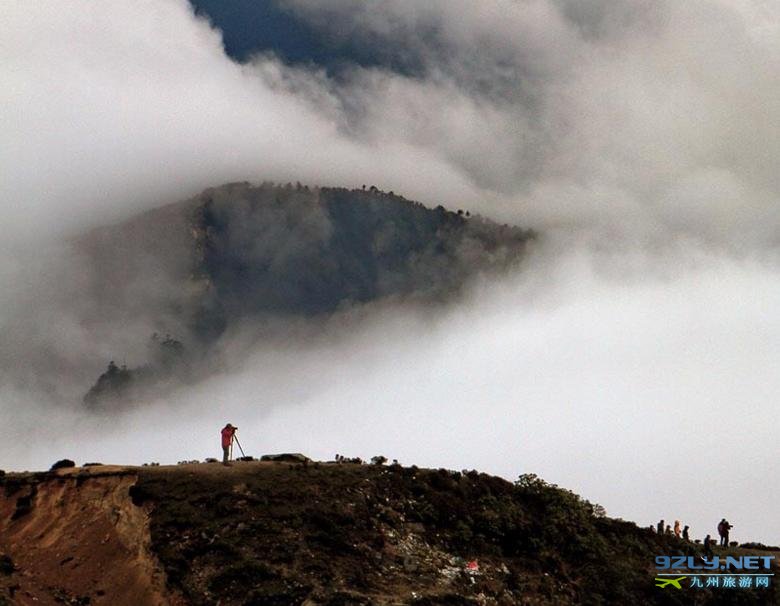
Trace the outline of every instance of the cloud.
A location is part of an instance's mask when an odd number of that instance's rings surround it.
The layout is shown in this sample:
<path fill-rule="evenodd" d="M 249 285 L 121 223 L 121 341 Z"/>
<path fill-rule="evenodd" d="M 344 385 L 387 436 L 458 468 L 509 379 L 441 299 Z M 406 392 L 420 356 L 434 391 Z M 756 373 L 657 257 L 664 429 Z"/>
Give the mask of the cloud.
<path fill-rule="evenodd" d="M 780 153 L 780 34 L 780 7 L 756 2 L 603 2 L 499 1 L 484 3 L 440 0 L 424 3 L 383 1 L 368 4 L 350 0 L 322 3 L 306 0 L 287 0 L 294 11 L 331 34 L 362 38 L 416 66 L 417 75 L 410 77 L 382 70 L 361 70 L 355 78 L 360 84 L 342 94 L 358 96 L 357 130 L 383 141 L 396 136 L 436 151 L 487 191 L 498 193 L 514 215 L 540 226 L 609 226 L 627 221 L 642 236 L 683 233 L 720 244 L 774 243 L 778 217 L 775 203 L 780 186 L 774 162 Z"/>
<path fill-rule="evenodd" d="M 183 1 L 160 4 L 147 2 L 95 6 L 75 3 L 66 12 L 47 4 L 4 3 L 2 91 L 2 212 L 17 237 L 104 221 L 226 181 L 269 178 L 335 184 L 373 183 L 431 203 L 442 201 L 539 227 L 600 228 L 623 224 L 649 238 L 682 232 L 703 240 L 740 245 L 774 242 L 779 220 L 774 208 L 780 184 L 774 164 L 780 150 L 780 9 L 773 4 L 753 2 L 575 2 L 544 0 L 520 3 L 501 0 L 485 3 L 436 0 L 426 3 L 287 0 L 286 6 L 329 36 L 371 46 L 411 68 L 407 74 L 377 67 L 347 71 L 334 81 L 315 68 L 287 67 L 268 54 L 240 66 L 225 57 L 219 35 Z"/>
<path fill-rule="evenodd" d="M 285 5 L 325 33 L 381 48 L 389 67 L 351 68 L 332 78 L 315 67 L 291 67 L 266 54 L 239 65 L 224 56 L 220 36 L 184 2 L 0 3 L 0 204 L 6 235 L 0 267 L 0 328 L 23 327 L 2 345 L 2 368 L 13 367 L 14 381 L 0 382 L 0 455 L 13 466 L 46 466 L 57 458 L 172 461 L 211 454 L 225 416 L 240 426 L 254 452 L 299 449 L 320 457 L 336 453 L 397 456 L 407 463 L 483 468 L 509 476 L 533 470 L 602 502 L 610 512 L 648 524 L 657 518 L 693 520 L 698 535 L 727 513 L 747 538 L 777 537 L 774 445 L 778 302 L 777 255 L 780 131 L 780 5 L 755 1 L 620 1 L 531 0 L 527 2 L 290 0 Z M 76 366 L 51 368 L 50 383 L 107 355 L 134 325 L 87 332 L 78 318 L 91 303 L 80 287 L 91 269 L 63 255 L 55 240 L 226 181 L 267 179 L 350 186 L 369 183 L 427 202 L 465 208 L 544 231 L 543 246 L 519 276 L 502 284 L 477 285 L 469 302 L 438 312 L 378 307 L 338 318 L 316 339 L 309 334 L 269 347 L 228 344 L 228 371 L 193 389 L 119 417 L 91 416 L 64 406 L 44 408 L 19 379 L 32 356 L 54 350 Z"/>
<path fill-rule="evenodd" d="M 8 230 L 18 239 L 71 231 L 194 194 L 206 187 L 232 180 L 295 179 L 320 183 L 355 184 L 370 180 L 409 184 L 406 190 L 430 196 L 474 193 L 467 181 L 430 152 L 397 141 L 381 149 L 342 134 L 338 116 L 327 108 L 327 90 L 315 97 L 293 88 L 292 72 L 283 77 L 284 68 L 270 57 L 244 67 L 232 62 L 223 53 L 220 36 L 183 1 L 167 3 L 144 2 L 95 6 L 77 2 L 64 11 L 50 4 L 3 3 L 2 114 L 3 141 L 0 145 L 0 159 L 4 173 L 0 202 Z M 316 84 L 316 73 L 305 77 Z"/>
<path fill-rule="evenodd" d="M 42 415 L 37 407 L 21 407 L 14 416 L 30 428 L 26 449 L 20 449 L 6 423 L 2 427 L 3 458 L 21 467 L 41 468 L 62 457 L 133 463 L 201 458 L 219 453 L 218 430 L 227 420 L 239 426 L 242 444 L 248 454 L 295 450 L 323 460 L 337 453 L 367 458 L 379 454 L 422 466 L 483 469 L 514 480 L 520 473 L 535 472 L 604 505 L 610 513 L 648 525 L 659 518 L 684 520 L 699 539 L 725 514 L 740 526 L 738 540 L 756 539 L 777 543 L 780 530 L 773 515 L 778 497 L 776 447 L 776 394 L 780 388 L 776 370 L 780 327 L 775 310 L 780 303 L 780 284 L 773 267 L 723 256 L 701 257 L 685 266 L 661 266 L 656 259 L 636 258 L 627 281 L 624 268 L 610 272 L 586 250 L 576 249 L 540 259 L 534 270 L 504 282 L 482 285 L 462 304 L 442 310 L 409 310 L 390 306 L 335 319 L 321 332 L 288 330 L 288 337 L 254 349 L 238 344 L 226 356 L 230 369 L 170 398 L 118 415 L 80 415 L 54 408 Z"/>

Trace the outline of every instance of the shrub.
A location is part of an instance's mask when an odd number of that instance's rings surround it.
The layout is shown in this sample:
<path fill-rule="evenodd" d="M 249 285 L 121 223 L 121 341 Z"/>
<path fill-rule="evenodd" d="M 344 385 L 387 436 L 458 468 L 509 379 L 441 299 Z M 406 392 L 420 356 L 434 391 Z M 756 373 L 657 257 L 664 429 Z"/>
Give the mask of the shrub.
<path fill-rule="evenodd" d="M 69 459 L 63 459 L 56 462 L 51 466 L 50 471 L 55 471 L 59 469 L 70 468 L 75 467 L 75 462 Z"/>
<path fill-rule="evenodd" d="M 275 579 L 279 576 L 268 566 L 258 562 L 245 561 L 226 568 L 214 576 L 209 583 L 209 590 L 216 592 L 227 592 L 231 590 L 239 591 L 243 593 L 263 582 Z"/>
<path fill-rule="evenodd" d="M 768 551 L 780 551 L 780 546 L 771 546 L 763 544 L 759 542 L 750 542 L 741 544 L 741 548 Z"/>

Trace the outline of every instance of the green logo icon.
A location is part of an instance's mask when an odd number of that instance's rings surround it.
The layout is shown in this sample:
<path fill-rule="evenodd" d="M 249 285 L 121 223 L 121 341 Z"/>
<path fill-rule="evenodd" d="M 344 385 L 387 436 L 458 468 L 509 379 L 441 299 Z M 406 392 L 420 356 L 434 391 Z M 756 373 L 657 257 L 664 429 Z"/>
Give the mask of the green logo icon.
<path fill-rule="evenodd" d="M 675 579 L 669 578 L 655 578 L 656 583 L 656 587 L 664 588 L 670 585 L 678 589 L 682 589 L 680 582 L 687 577 L 682 576 Z"/>

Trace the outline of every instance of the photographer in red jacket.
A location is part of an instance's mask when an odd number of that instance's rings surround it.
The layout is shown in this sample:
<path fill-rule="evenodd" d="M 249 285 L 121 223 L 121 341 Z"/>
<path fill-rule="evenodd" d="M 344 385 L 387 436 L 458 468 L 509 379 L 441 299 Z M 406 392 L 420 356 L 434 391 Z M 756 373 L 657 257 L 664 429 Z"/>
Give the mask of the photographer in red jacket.
<path fill-rule="evenodd" d="M 238 428 L 233 426 L 228 422 L 225 427 L 221 431 L 221 440 L 223 452 L 223 465 L 228 466 L 229 464 L 230 453 L 233 440 L 235 433 Z"/>

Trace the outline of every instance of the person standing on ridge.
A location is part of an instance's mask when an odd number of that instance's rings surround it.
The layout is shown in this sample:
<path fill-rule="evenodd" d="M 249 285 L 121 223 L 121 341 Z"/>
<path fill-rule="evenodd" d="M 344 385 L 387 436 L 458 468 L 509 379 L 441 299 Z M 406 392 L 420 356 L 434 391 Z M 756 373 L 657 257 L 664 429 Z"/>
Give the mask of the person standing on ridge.
<path fill-rule="evenodd" d="M 711 557 L 713 553 L 712 550 L 712 546 L 711 548 L 712 541 L 711 537 L 708 533 L 704 540 L 703 544 L 704 548 L 704 552 L 707 557 Z"/>
<path fill-rule="evenodd" d="M 657 525 L 657 534 L 659 535 L 663 535 L 664 533 L 664 528 L 665 524 L 663 519 L 661 519 Z"/>
<path fill-rule="evenodd" d="M 689 541 L 689 526 L 685 525 L 682 531 L 682 536 L 683 540 L 688 541 Z"/>
<path fill-rule="evenodd" d="M 732 526 L 724 517 L 718 525 L 717 529 L 720 536 L 720 546 L 729 546 L 729 532 Z"/>
<path fill-rule="evenodd" d="M 232 424 L 228 423 L 221 431 L 221 441 L 223 452 L 223 465 L 227 466 L 229 463 L 230 450 L 237 427 L 232 426 Z"/>
<path fill-rule="evenodd" d="M 676 538 L 680 538 L 681 536 L 681 524 L 679 520 L 675 520 L 674 526 L 674 530 L 673 531 Z"/>

